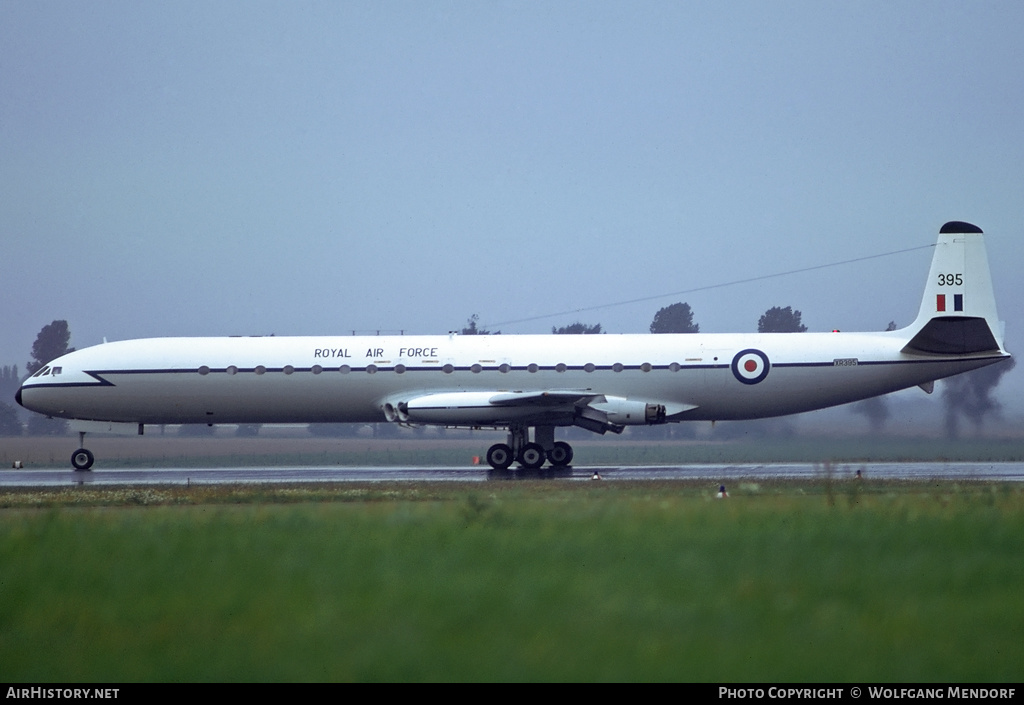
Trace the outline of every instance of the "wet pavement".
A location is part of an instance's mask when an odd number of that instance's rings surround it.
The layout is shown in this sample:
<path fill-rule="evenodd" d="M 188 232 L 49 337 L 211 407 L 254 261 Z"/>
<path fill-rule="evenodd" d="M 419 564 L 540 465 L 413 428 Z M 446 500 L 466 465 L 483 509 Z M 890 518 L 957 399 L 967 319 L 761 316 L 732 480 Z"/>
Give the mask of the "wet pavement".
<path fill-rule="evenodd" d="M 591 480 L 596 473 L 602 480 L 706 480 L 725 482 L 740 479 L 810 479 L 831 476 L 836 479 L 853 477 L 859 470 L 864 478 L 951 481 L 1024 481 L 1024 463 L 933 462 L 929 463 L 852 463 L 825 465 L 808 463 L 776 464 L 617 466 L 580 466 L 560 469 L 514 470 L 498 473 L 482 467 L 278 467 L 126 469 L 98 469 L 86 472 L 67 470 L 0 470 L 0 487 L 27 486 L 100 485 L 300 483 L 388 481 L 467 482 L 543 478 L 567 480 Z"/>

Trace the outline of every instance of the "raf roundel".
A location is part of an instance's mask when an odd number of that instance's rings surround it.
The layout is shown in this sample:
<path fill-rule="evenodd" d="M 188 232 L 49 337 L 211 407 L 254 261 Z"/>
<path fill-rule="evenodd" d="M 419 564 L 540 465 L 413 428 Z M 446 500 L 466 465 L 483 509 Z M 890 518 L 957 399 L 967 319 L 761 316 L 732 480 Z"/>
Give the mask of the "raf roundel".
<path fill-rule="evenodd" d="M 756 384 L 764 380 L 770 371 L 770 363 L 766 354 L 756 349 L 745 349 L 736 354 L 731 363 L 731 368 L 734 375 L 741 383 L 751 385 Z"/>

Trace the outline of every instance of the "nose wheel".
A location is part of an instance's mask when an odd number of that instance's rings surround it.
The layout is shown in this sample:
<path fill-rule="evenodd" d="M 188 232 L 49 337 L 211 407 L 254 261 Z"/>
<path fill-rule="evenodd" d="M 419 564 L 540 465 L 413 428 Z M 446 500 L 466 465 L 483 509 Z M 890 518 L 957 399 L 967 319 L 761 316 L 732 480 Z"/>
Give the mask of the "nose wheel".
<path fill-rule="evenodd" d="M 74 468 L 79 471 L 86 471 L 90 470 L 95 460 L 92 452 L 84 448 L 80 448 L 74 452 L 71 458 L 71 461 Z"/>
<path fill-rule="evenodd" d="M 87 471 L 91 469 L 95 459 L 92 452 L 83 447 L 81 447 L 73 453 L 71 458 L 71 462 L 75 470 L 80 471 Z M 84 446 L 85 440 L 85 431 L 79 431 L 80 446 Z"/>

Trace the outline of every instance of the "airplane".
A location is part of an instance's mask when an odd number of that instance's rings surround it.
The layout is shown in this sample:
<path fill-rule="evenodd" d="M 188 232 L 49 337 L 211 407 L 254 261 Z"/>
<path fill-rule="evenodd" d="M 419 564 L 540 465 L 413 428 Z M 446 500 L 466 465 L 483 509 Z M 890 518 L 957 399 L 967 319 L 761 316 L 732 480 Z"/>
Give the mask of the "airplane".
<path fill-rule="evenodd" d="M 775 417 L 834 406 L 917 386 L 930 393 L 936 380 L 1008 360 L 993 293 L 983 233 L 971 223 L 951 221 L 941 227 L 918 316 L 908 328 L 883 332 L 716 334 L 491 335 L 155 338 L 110 342 L 74 351 L 50 362 L 22 383 L 15 400 L 27 409 L 52 417 L 136 425 L 140 434 L 151 424 L 199 424 L 348 422 L 506 429 L 508 441 L 490 446 L 485 457 L 491 467 L 502 472 L 517 462 L 524 468 L 569 467 L 575 454 L 569 443 L 555 440 L 555 429 L 576 426 L 598 434 L 622 432 L 626 426 Z M 74 469 L 90 470 L 95 456 L 82 446 L 71 455 Z"/>

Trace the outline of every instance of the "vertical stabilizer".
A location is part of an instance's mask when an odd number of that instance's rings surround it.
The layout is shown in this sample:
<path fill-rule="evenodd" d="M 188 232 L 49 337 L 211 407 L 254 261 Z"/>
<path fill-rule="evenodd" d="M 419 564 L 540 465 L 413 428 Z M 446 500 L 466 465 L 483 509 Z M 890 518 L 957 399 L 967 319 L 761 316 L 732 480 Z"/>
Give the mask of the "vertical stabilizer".
<path fill-rule="evenodd" d="M 904 350 L 908 352 L 961 355 L 1002 350 L 1002 330 L 997 314 L 983 234 L 981 229 L 969 223 L 954 221 L 945 224 L 940 231 L 918 317 L 908 329 L 914 335 Z"/>

